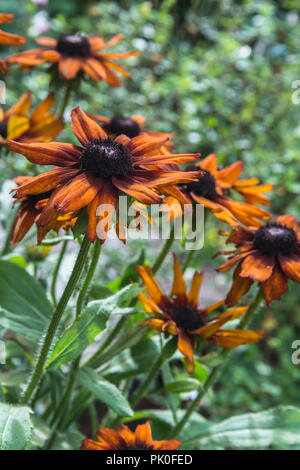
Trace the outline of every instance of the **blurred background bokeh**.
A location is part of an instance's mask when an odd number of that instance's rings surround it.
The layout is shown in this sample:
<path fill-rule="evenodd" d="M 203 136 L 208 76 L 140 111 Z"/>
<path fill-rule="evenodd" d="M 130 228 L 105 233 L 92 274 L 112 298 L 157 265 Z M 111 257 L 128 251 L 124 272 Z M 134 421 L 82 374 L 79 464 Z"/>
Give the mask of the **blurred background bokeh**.
<path fill-rule="evenodd" d="M 138 113 L 146 116 L 148 129 L 167 132 L 174 131 L 177 151 L 199 152 L 204 156 L 212 152 L 218 155 L 221 163 L 229 164 L 239 159 L 245 163 L 244 177 L 258 177 L 265 183 L 274 183 L 271 208 L 274 214 L 293 213 L 300 219 L 300 104 L 292 103 L 293 83 L 300 79 L 300 5 L 298 0 L 279 0 L 275 2 L 260 0 L 173 0 L 141 1 L 9 0 L 0 0 L 0 11 L 15 13 L 15 22 L 5 26 L 4 30 L 26 36 L 28 42 L 18 50 L 34 47 L 34 39 L 41 35 L 56 36 L 77 31 L 87 34 L 96 33 L 108 38 L 120 32 L 126 37 L 114 50 L 121 51 L 140 49 L 141 56 L 126 62 L 125 66 L 133 75 L 118 89 L 109 89 L 106 83 L 84 82 L 78 97 L 72 99 L 65 114 L 67 119 L 72 106 L 79 105 L 85 110 L 110 117 L 116 114 L 130 115 Z M 258 411 L 280 404 L 299 404 L 300 367 L 291 363 L 292 342 L 300 337 L 300 286 L 290 283 L 289 292 L 266 311 L 262 321 L 269 337 L 258 345 L 239 349 L 235 352 L 218 385 L 203 405 L 203 414 L 217 420 L 246 411 Z M 213 270 L 223 259 L 211 260 L 212 256 L 224 244 L 218 235 L 218 229 L 226 227 L 210 217 L 205 228 L 205 246 L 194 259 L 192 268 L 205 267 L 207 278 L 202 295 L 203 303 L 213 301 L 229 289 L 230 275 L 215 274 Z M 13 66 L 5 79 L 7 90 L 6 106 L 10 107 L 25 90 L 31 90 L 36 103 L 48 94 L 48 77 L 44 66 L 25 73 Z M 98 278 L 102 283 L 114 281 L 144 246 L 150 246 L 147 256 L 150 260 L 158 250 L 158 243 L 132 242 L 124 248 L 116 243 L 113 250 L 106 244 L 104 248 L 104 268 Z M 34 171 L 22 156 L 3 156 L 0 162 L 0 179 L 4 186 L 1 194 L 2 206 L 0 217 L 5 226 L 6 211 L 10 206 L 7 201 L 7 181 L 18 175 Z M 171 257 L 170 256 L 158 276 L 163 285 L 170 285 Z M 46 268 L 41 268 L 40 277 L 45 279 L 47 269 L 52 269 L 55 256 L 50 255 Z M 68 125 L 59 138 L 64 142 L 74 138 Z M 2 57 L 16 52 L 16 48 L 0 48 Z M 183 258 L 183 249 L 177 241 L 175 249 Z M 252 326 L 259 327 L 263 318 L 259 315 Z M 25 249 L 23 245 L 18 252 L 26 259 Z M 55 90 L 59 102 L 63 90 Z M 187 279 L 193 275 L 191 267 L 187 272 Z"/>

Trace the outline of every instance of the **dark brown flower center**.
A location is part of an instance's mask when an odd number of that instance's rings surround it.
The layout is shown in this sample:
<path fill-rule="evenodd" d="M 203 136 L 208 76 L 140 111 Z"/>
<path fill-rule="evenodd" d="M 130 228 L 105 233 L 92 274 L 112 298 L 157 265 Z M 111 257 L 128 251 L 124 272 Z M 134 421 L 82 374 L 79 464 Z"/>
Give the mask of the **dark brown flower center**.
<path fill-rule="evenodd" d="M 185 187 L 187 191 L 192 192 L 201 197 L 206 197 L 210 198 L 216 196 L 216 182 L 214 176 L 208 171 L 196 166 L 192 165 L 188 165 L 185 170 L 188 171 L 194 171 L 201 170 L 201 176 L 199 176 L 199 180 L 197 181 L 186 184 Z"/>
<path fill-rule="evenodd" d="M 7 138 L 8 128 L 8 123 L 5 121 L 0 121 L 0 135 L 5 139 Z"/>
<path fill-rule="evenodd" d="M 258 229 L 255 234 L 254 239 L 254 247 L 259 250 L 266 255 L 275 255 L 279 254 L 288 255 L 296 252 L 298 245 L 297 236 L 294 230 L 285 226 L 278 224 L 274 223 L 270 223 L 263 226 Z"/>
<path fill-rule="evenodd" d="M 64 55 L 75 57 L 77 56 L 81 57 L 85 57 L 89 56 L 91 51 L 89 42 L 87 38 L 83 37 L 78 34 L 72 35 L 61 35 L 58 40 L 56 48 L 57 51 Z"/>
<path fill-rule="evenodd" d="M 113 176 L 120 177 L 128 175 L 133 168 L 132 159 L 131 155 L 128 149 L 123 145 L 110 139 L 95 139 L 86 146 L 81 155 L 80 160 L 82 169 L 90 171 L 95 175 L 104 178 L 108 178 Z"/>
<path fill-rule="evenodd" d="M 205 325 L 205 324 L 199 311 L 198 310 L 186 305 L 176 305 L 178 306 L 173 306 L 169 313 L 172 319 L 176 324 L 180 328 L 187 330 L 195 330 Z"/>
<path fill-rule="evenodd" d="M 109 126 L 109 129 L 111 133 L 119 135 L 121 134 L 125 134 L 127 136 L 131 138 L 138 136 L 140 133 L 140 128 L 137 122 L 130 118 L 128 118 L 120 116 L 116 116 L 111 119 Z"/>

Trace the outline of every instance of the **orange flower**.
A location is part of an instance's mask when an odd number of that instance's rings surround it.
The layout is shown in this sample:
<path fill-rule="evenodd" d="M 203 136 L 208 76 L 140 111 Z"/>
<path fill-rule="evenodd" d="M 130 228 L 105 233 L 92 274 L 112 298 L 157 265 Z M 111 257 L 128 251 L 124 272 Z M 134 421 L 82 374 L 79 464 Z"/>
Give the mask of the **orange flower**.
<path fill-rule="evenodd" d="M 122 67 L 113 60 L 120 59 L 140 55 L 138 51 L 123 53 L 105 53 L 106 49 L 116 44 L 123 38 L 123 34 L 118 34 L 106 43 L 102 37 L 94 35 L 87 38 L 78 34 L 71 35 L 61 35 L 57 40 L 47 37 L 40 37 L 35 41 L 44 48 L 29 50 L 13 55 L 7 59 L 7 64 L 19 64 L 23 70 L 31 67 L 49 62 L 58 64 L 58 72 L 67 80 L 74 79 L 80 71 L 84 72 L 91 78 L 96 81 L 100 81 L 105 80 L 110 86 L 117 87 L 122 83 L 114 72 L 115 70 L 125 77 L 130 77 L 130 74 Z"/>
<path fill-rule="evenodd" d="M 183 154 L 159 155 L 159 150 L 165 143 L 167 139 L 151 137 L 147 135 L 138 136 L 131 139 L 123 134 L 115 139 L 109 138 L 104 130 L 100 127 L 78 107 L 72 110 L 72 129 L 82 146 L 65 143 L 54 142 L 46 144 L 35 143 L 31 144 L 20 143 L 13 141 L 8 143 L 9 149 L 25 155 L 32 163 L 43 165 L 56 165 L 57 167 L 32 179 L 15 190 L 15 197 L 20 198 L 30 194 L 38 194 L 55 189 L 38 221 L 39 226 L 46 226 L 60 214 L 76 212 L 86 206 L 88 217 L 87 235 L 93 243 L 98 237 L 102 243 L 105 241 L 108 229 L 115 211 L 104 214 L 97 212 L 98 207 L 105 204 L 115 208 L 117 204 L 119 192 L 123 192 L 131 197 L 144 204 L 161 203 L 162 197 L 151 188 L 163 188 L 182 182 L 188 182 L 195 179 L 195 172 L 186 173 L 176 170 L 148 169 L 147 166 L 151 166 L 161 163 L 182 163 L 196 159 L 199 154 Z M 99 222 L 105 224 L 100 234 L 96 230 Z"/>
<path fill-rule="evenodd" d="M 167 138 L 171 139 L 174 133 L 166 133 L 149 131 L 144 129 L 143 126 L 146 120 L 145 116 L 139 115 L 133 115 L 129 117 L 119 116 L 115 116 L 111 119 L 104 116 L 87 113 L 92 119 L 99 123 L 108 135 L 109 136 L 114 138 L 119 135 L 123 134 L 131 138 L 135 137 L 139 135 L 148 135 L 152 137 L 163 138 Z M 169 154 L 172 150 L 174 143 L 169 140 L 161 147 L 160 152 L 162 154 Z"/>
<path fill-rule="evenodd" d="M 47 203 L 51 194 L 51 190 L 49 192 L 36 195 L 27 195 L 21 198 L 21 203 L 15 218 L 12 229 L 11 238 L 11 242 L 14 246 L 21 241 L 35 222 L 37 222 L 40 215 L 43 209 Z M 39 227 L 37 235 L 39 244 L 50 230 L 54 230 L 58 233 L 62 229 L 66 230 L 75 224 L 76 219 L 74 219 L 72 213 L 63 215 L 52 221 L 45 227 Z M 27 183 L 33 178 L 25 176 L 18 176 L 14 181 L 19 185 Z"/>
<path fill-rule="evenodd" d="M 177 439 L 157 441 L 152 440 L 151 428 L 149 422 L 146 422 L 145 424 L 137 426 L 134 432 L 129 429 L 126 425 L 121 425 L 115 430 L 108 428 L 100 428 L 97 433 L 96 436 L 97 441 L 89 439 L 84 439 L 82 443 L 81 450 L 176 450 L 182 443 Z"/>
<path fill-rule="evenodd" d="M 43 100 L 31 114 L 28 113 L 31 105 L 31 93 L 27 91 L 21 97 L 16 104 L 5 112 L 0 105 L 0 144 L 4 144 L 13 139 L 22 142 L 46 142 L 52 139 L 60 133 L 64 126 L 62 120 L 55 117 L 50 111 L 51 107 L 55 104 L 54 95 L 51 93 Z"/>
<path fill-rule="evenodd" d="M 195 165 L 186 167 L 188 171 L 194 170 L 198 168 L 205 172 L 201 174 L 198 181 L 183 185 L 182 189 L 190 199 L 190 204 L 193 200 L 197 203 L 202 204 L 218 218 L 232 226 L 236 225 L 240 222 L 246 225 L 255 227 L 260 225 L 260 219 L 270 219 L 270 213 L 256 206 L 257 204 L 268 205 L 270 200 L 263 194 L 273 189 L 273 184 L 257 185 L 258 181 L 257 178 L 238 182 L 238 178 L 243 168 L 243 163 L 239 161 L 223 169 L 218 168 L 216 155 L 211 154 Z M 172 207 L 175 217 L 180 211 L 180 207 L 175 198 L 167 198 L 166 202 L 169 208 Z M 247 202 L 236 201 L 230 198 L 226 193 L 230 190 L 236 190 Z"/>
<path fill-rule="evenodd" d="M 149 267 L 137 266 L 138 272 L 142 279 L 149 297 L 141 292 L 139 299 L 148 313 L 154 316 L 143 322 L 141 326 L 148 326 L 156 331 L 169 333 L 178 336 L 178 349 L 184 355 L 188 372 L 192 373 L 194 369 L 194 360 L 193 355 L 195 335 L 208 342 L 224 348 L 235 348 L 240 345 L 257 342 L 264 336 L 263 332 L 246 331 L 241 329 L 220 329 L 224 324 L 244 314 L 247 309 L 245 306 L 236 308 L 220 314 L 211 319 L 207 317 L 224 303 L 224 299 L 201 310 L 198 306 L 198 297 L 204 273 L 196 272 L 193 277 L 191 289 L 188 293 L 181 269 L 177 259 L 174 254 L 174 277 L 170 299 L 162 292 Z"/>
<path fill-rule="evenodd" d="M 285 215 L 277 218 L 276 223 L 268 223 L 258 228 L 254 229 L 244 228 L 239 226 L 234 229 L 230 235 L 226 243 L 235 243 L 237 250 L 226 252 L 219 252 L 222 254 L 228 254 L 232 255 L 229 260 L 218 268 L 218 271 L 223 272 L 229 270 L 233 265 L 237 264 L 233 278 L 233 284 L 226 298 L 226 305 L 231 306 L 236 304 L 242 295 L 246 294 L 253 283 L 258 282 L 262 289 L 266 302 L 268 305 L 274 300 L 280 300 L 281 296 L 287 289 L 287 280 L 289 278 L 300 284 L 300 231 L 295 217 L 291 215 Z"/>
<path fill-rule="evenodd" d="M 0 45 L 18 45 L 26 43 L 26 41 L 24 37 L 18 35 L 7 33 L 4 31 L 0 30 Z M 0 24 L 6 23 L 10 23 L 14 20 L 14 15 L 12 14 L 8 14 L 0 13 Z M 4 74 L 8 73 L 7 72 L 7 66 L 3 60 L 4 59 L 0 59 L 0 72 Z"/>

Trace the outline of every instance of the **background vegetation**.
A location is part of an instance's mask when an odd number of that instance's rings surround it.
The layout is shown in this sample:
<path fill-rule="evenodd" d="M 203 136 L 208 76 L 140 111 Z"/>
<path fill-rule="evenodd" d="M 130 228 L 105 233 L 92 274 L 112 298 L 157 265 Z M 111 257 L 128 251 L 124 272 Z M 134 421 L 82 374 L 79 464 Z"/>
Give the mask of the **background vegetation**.
<path fill-rule="evenodd" d="M 24 49 L 33 46 L 35 37 L 42 34 L 57 35 L 79 30 L 87 34 L 97 33 L 107 38 L 119 32 L 124 33 L 125 39 L 117 48 L 121 51 L 137 49 L 143 54 L 126 65 L 133 75 L 118 89 L 108 89 L 106 84 L 85 83 L 78 98 L 70 103 L 66 116 L 74 105 L 80 105 L 84 110 L 109 116 L 121 113 L 127 115 L 139 113 L 147 116 L 147 127 L 152 130 L 177 132 L 175 139 L 178 151 L 200 152 L 204 156 L 208 153 L 217 153 L 221 162 L 228 164 L 240 159 L 245 163 L 244 175 L 248 177 L 257 176 L 265 183 L 274 183 L 275 188 L 272 194 L 272 212 L 280 214 L 287 212 L 295 214 L 300 220 L 300 156 L 300 105 L 292 104 L 293 82 L 300 79 L 300 4 L 295 0 L 279 0 L 275 2 L 260 0 L 219 0 L 109 1 L 48 0 L 50 2 L 22 0 L 0 0 L 0 11 L 14 13 L 16 20 L 5 30 L 27 36 L 28 42 Z M 299 285 L 290 283 L 289 293 L 285 295 L 282 302 L 275 302 L 264 318 L 263 326 L 268 332 L 267 339 L 257 345 L 236 350 L 213 393 L 208 396 L 202 406 L 204 416 L 219 420 L 248 411 L 260 411 L 276 405 L 299 405 L 300 366 L 291 364 L 292 342 L 300 337 L 300 298 Z M 229 287 L 230 278 L 213 272 L 212 268 L 220 264 L 221 258 L 211 262 L 211 255 L 220 249 L 222 242 L 217 234 L 220 225 L 210 217 L 205 229 L 205 247 L 194 260 L 193 268 L 205 267 L 207 278 L 202 294 L 203 304 L 224 295 Z M 142 242 L 130 242 L 127 247 L 121 247 L 117 241 L 106 243 L 96 285 L 114 281 L 143 246 Z M 25 74 L 12 68 L 5 80 L 7 88 L 7 107 L 11 106 L 23 91 L 31 89 L 36 103 L 48 93 L 47 75 L 40 68 Z M 18 174 L 31 174 L 33 170 L 23 157 L 15 155 L 8 157 L 2 154 L 0 165 L 0 179 L 4 183 L 1 199 L 2 203 L 0 217 L 5 228 L 11 210 L 7 195 L 8 181 Z M 33 238 L 28 238 L 26 243 L 12 254 L 31 271 Z M 53 249 L 42 267 L 37 267 L 37 276 L 42 283 L 47 283 L 47 275 L 53 267 L 57 254 Z M 163 284 L 169 286 L 172 262 L 170 256 L 158 276 Z M 151 242 L 151 250 L 147 251 L 150 261 L 158 250 L 158 242 Z M 61 136 L 62 141 L 69 141 L 72 135 L 68 126 Z M 62 274 L 62 280 L 70 269 L 67 257 Z M 183 253 L 182 249 L 177 241 L 176 252 Z M 187 278 L 191 277 L 193 269 L 188 269 Z M 57 100 L 62 99 L 58 91 Z"/>

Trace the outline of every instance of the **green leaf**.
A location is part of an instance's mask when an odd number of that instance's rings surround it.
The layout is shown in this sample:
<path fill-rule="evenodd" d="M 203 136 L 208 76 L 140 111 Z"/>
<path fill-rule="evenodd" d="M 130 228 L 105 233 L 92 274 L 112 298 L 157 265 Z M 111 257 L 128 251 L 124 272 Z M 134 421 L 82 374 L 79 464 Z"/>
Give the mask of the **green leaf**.
<path fill-rule="evenodd" d="M 29 446 L 32 432 L 32 425 L 30 417 L 31 409 L 26 406 L 19 406 L 2 403 L 0 403 L 0 450 L 22 450 Z"/>
<path fill-rule="evenodd" d="M 36 340 L 40 340 L 48 324 L 50 318 L 53 312 L 52 307 L 46 296 L 45 292 L 40 284 L 21 267 L 8 261 L 0 260 L 0 325 L 14 332 L 27 336 Z"/>
<path fill-rule="evenodd" d="M 0 382 L 2 386 L 11 387 L 19 385 L 25 383 L 28 377 L 29 371 L 11 370 L 5 373 L 1 372 L 0 373 Z"/>
<path fill-rule="evenodd" d="M 205 366 L 201 364 L 197 361 L 195 360 L 194 362 L 195 366 L 194 373 L 193 371 L 193 375 L 200 383 L 204 383 L 207 378 L 208 374 L 208 370 Z"/>
<path fill-rule="evenodd" d="M 55 346 L 45 366 L 46 368 L 50 366 L 56 368 L 78 357 L 87 346 L 92 343 L 97 335 L 106 327 L 106 323 L 109 317 L 112 313 L 117 314 L 125 314 L 132 313 L 134 309 L 120 306 L 126 304 L 140 292 L 140 288 L 133 284 L 123 289 L 118 293 L 104 299 L 90 302 L 82 313 L 64 333 Z"/>
<path fill-rule="evenodd" d="M 198 380 L 191 378 L 187 378 L 184 380 L 179 380 L 165 385 L 164 388 L 166 390 L 173 393 L 182 393 L 194 391 L 199 389 L 199 384 Z"/>
<path fill-rule="evenodd" d="M 95 397 L 105 404 L 119 415 L 124 416 L 132 416 L 133 412 L 128 402 L 115 385 L 114 385 L 100 377 L 97 372 L 89 368 L 81 369 L 77 374 L 77 379 L 82 386 L 87 390 L 92 393 Z"/>
<path fill-rule="evenodd" d="M 208 430 L 204 434 L 200 433 L 192 438 L 185 442 L 185 444 L 201 446 L 202 445 L 218 445 L 224 448 L 243 449 L 265 449 L 276 445 L 276 449 L 287 446 L 294 446 L 300 444 L 300 409 L 292 406 L 280 406 L 266 411 L 254 413 L 249 413 L 229 418 L 217 424 L 211 424 Z"/>

